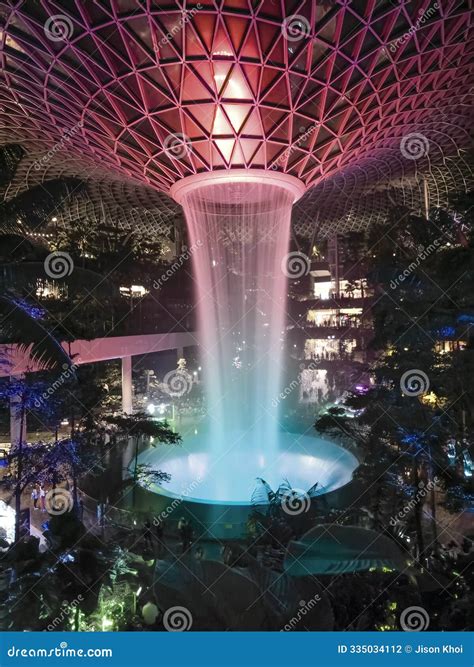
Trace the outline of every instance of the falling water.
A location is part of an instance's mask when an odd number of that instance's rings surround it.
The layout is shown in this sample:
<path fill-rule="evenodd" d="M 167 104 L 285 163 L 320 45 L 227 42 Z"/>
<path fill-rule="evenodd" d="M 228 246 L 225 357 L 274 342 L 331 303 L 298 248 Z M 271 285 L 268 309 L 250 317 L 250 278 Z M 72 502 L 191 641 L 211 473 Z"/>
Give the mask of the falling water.
<path fill-rule="evenodd" d="M 210 422 L 209 447 L 213 454 L 223 454 L 235 444 L 236 438 L 245 442 L 246 447 L 258 448 L 265 457 L 270 456 L 276 447 L 278 427 L 277 403 L 282 363 L 283 333 L 285 325 L 286 279 L 282 264 L 289 244 L 290 220 L 293 197 L 289 192 L 275 185 L 254 183 L 221 183 L 202 187 L 186 194 L 182 202 L 192 243 L 201 347 Z"/>
<path fill-rule="evenodd" d="M 180 198 L 188 225 L 194 268 L 204 382 L 206 386 L 209 429 L 184 438 L 182 451 L 177 455 L 168 448 L 151 448 L 140 455 L 139 461 L 171 473 L 171 481 L 162 488 L 153 488 L 155 492 L 206 505 L 206 519 L 214 536 L 228 536 L 228 522 L 242 520 L 240 515 L 230 519 L 228 512 L 231 505 L 249 505 L 259 477 L 263 478 L 275 491 L 286 478 L 294 489 L 306 491 L 317 482 L 318 492 L 325 493 L 346 484 L 357 464 L 355 457 L 337 445 L 309 435 L 281 433 L 278 416 L 286 303 L 286 260 L 289 241 L 291 211 L 294 194 L 274 183 L 234 182 L 208 184 L 188 189 Z"/>
<path fill-rule="evenodd" d="M 291 209 L 295 192 L 274 183 L 208 181 L 183 190 L 179 197 L 187 219 L 194 269 L 202 365 L 207 398 L 208 430 L 185 438 L 180 454 L 172 453 L 169 447 L 148 449 L 140 455 L 139 461 L 170 473 L 171 481 L 162 488 L 155 486 L 151 490 L 171 496 L 207 505 L 207 521 L 216 535 L 228 534 L 228 508 L 232 505 L 249 505 L 258 478 L 263 478 L 275 491 L 286 478 L 294 489 L 307 490 L 317 482 L 322 494 L 348 483 L 357 462 L 354 456 L 337 445 L 308 435 L 284 433 L 280 432 L 278 416 L 286 308 L 286 261 L 289 242 Z"/>

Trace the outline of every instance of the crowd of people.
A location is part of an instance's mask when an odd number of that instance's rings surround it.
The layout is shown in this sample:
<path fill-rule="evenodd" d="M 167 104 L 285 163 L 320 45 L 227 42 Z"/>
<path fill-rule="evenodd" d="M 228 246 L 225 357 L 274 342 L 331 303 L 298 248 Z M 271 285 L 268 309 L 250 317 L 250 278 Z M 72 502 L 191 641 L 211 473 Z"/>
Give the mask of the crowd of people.
<path fill-rule="evenodd" d="M 180 517 L 177 525 L 178 543 L 179 549 L 182 554 L 188 554 L 193 555 L 197 560 L 202 560 L 205 554 L 202 544 L 196 543 L 194 529 L 190 521 L 184 517 Z M 143 525 L 143 544 L 146 551 L 163 553 L 165 545 L 165 535 L 166 527 L 163 521 L 152 523 L 148 518 Z"/>
<path fill-rule="evenodd" d="M 33 510 L 38 510 L 43 512 L 57 509 L 55 503 L 59 502 L 59 510 L 62 510 L 65 502 L 67 507 L 67 499 L 64 498 L 64 494 L 59 492 L 59 487 L 52 487 L 48 491 L 42 483 L 36 483 L 32 485 L 31 496 Z M 84 509 L 84 501 L 82 492 L 77 492 L 77 505 L 76 512 L 81 521 L 83 519 Z"/>

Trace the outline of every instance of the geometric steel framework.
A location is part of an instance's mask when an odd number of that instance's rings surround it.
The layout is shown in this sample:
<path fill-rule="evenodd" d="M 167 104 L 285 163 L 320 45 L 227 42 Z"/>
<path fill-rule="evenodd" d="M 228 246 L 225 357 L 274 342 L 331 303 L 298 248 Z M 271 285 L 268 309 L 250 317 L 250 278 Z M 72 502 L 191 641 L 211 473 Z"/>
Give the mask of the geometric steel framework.
<path fill-rule="evenodd" d="M 49 231 L 53 232 L 59 228 L 71 228 L 79 224 L 86 225 L 92 229 L 97 227 L 128 231 L 137 230 L 146 235 L 162 242 L 164 255 L 173 256 L 179 249 L 179 232 L 183 224 L 181 208 L 165 194 L 149 187 L 131 181 L 112 179 L 106 171 L 102 173 L 97 167 L 86 169 L 80 161 L 59 153 L 39 170 L 34 167 L 45 153 L 32 148 L 20 160 L 16 167 L 14 175 L 6 187 L 0 188 L 0 200 L 10 200 L 28 189 L 51 180 L 72 177 L 79 178 L 82 182 L 82 187 L 78 190 L 72 189 L 68 197 L 58 202 L 53 213 L 54 223 Z"/>
<path fill-rule="evenodd" d="M 118 0 L 92 2 L 43 0 L 14 3 L 3 9 L 0 54 L 3 76 L 0 97 L 3 119 L 0 142 L 20 141 L 35 154 L 24 177 L 33 182 L 60 169 L 100 180 L 112 179 L 168 193 L 174 182 L 196 173 L 225 169 L 272 169 L 300 178 L 308 189 L 295 214 L 301 232 L 310 236 L 315 224 L 350 228 L 362 227 L 368 215 L 383 216 L 390 197 L 416 198 L 421 189 L 419 175 L 427 173 L 426 189 L 433 193 L 449 186 L 464 158 L 462 150 L 469 147 L 473 17 L 466 3 L 454 1 L 396 0 L 343 1 L 231 0 L 198 3 Z"/>

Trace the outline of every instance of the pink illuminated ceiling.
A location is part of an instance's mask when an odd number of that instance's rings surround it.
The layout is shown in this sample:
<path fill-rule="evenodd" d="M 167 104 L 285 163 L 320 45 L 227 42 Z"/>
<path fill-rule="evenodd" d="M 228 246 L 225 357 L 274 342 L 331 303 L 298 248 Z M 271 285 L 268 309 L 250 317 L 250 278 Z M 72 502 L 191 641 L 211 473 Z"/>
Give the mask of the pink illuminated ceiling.
<path fill-rule="evenodd" d="M 311 189 L 304 200 L 317 207 L 346 205 L 345 215 L 350 215 L 348 205 L 364 191 L 368 200 L 390 184 L 427 170 L 432 178 L 435 164 L 442 170 L 468 146 L 470 77 L 473 50 L 472 17 L 467 2 L 412 0 L 325 1 L 233 0 L 195 3 L 146 0 L 28 0 L 11 2 L 3 11 L 3 29 L 0 43 L 4 82 L 0 92 L 5 121 L 1 140 L 5 142 L 5 131 L 41 153 L 62 141 L 50 164 L 65 158 L 87 175 L 88 165 L 100 166 L 100 176 L 142 183 L 167 193 L 171 184 L 183 177 L 201 171 L 232 168 L 271 168 L 297 176 Z M 400 148 L 405 136 L 422 135 L 415 158 Z"/>

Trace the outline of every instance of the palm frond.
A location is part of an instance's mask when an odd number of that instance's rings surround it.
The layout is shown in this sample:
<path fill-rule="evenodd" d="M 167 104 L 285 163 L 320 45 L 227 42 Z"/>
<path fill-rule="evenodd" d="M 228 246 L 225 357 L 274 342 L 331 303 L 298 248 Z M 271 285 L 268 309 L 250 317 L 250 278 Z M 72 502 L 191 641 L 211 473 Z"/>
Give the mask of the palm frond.
<path fill-rule="evenodd" d="M 60 344 L 42 325 L 22 307 L 5 296 L 0 296 L 0 335 L 5 343 L 15 343 L 21 351 L 26 354 L 34 361 L 42 367 L 52 370 L 58 370 L 68 368 L 72 365 L 72 361 Z"/>
<path fill-rule="evenodd" d="M 256 486 L 252 494 L 251 499 L 251 503 L 254 508 L 267 505 L 271 502 L 275 495 L 269 484 L 261 478 L 256 478 Z"/>
<path fill-rule="evenodd" d="M 309 498 L 313 498 L 319 495 L 321 489 L 318 489 L 319 483 L 320 482 L 316 482 L 306 493 L 306 494 Z"/>

